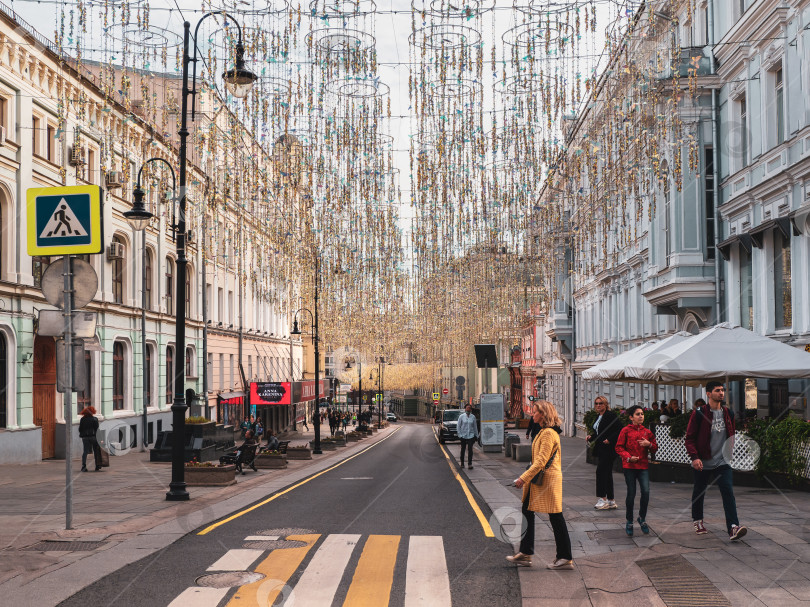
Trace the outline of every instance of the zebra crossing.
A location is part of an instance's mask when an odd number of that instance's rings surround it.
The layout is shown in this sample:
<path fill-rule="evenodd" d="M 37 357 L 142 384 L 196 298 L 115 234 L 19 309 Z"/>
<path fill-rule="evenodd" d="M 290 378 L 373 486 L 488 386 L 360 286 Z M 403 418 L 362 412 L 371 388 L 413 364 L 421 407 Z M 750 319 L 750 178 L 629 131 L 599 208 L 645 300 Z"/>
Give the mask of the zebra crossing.
<path fill-rule="evenodd" d="M 208 567 L 204 575 L 196 580 L 198 585 L 187 588 L 170 603 L 169 607 L 250 607 L 282 604 L 298 607 L 321 607 L 338 603 L 346 607 L 366 607 L 389 604 L 400 546 L 407 540 L 404 607 L 451 605 L 450 584 L 442 536 L 418 536 L 378 535 L 302 533 L 288 536 L 254 535 L 244 538 L 247 543 L 265 541 L 291 545 L 268 550 L 237 548 L 229 550 Z M 347 575 L 347 569 L 359 550 L 359 558 L 354 561 L 348 589 L 341 590 L 341 582 Z M 289 583 L 303 565 L 302 570 L 293 587 Z"/>

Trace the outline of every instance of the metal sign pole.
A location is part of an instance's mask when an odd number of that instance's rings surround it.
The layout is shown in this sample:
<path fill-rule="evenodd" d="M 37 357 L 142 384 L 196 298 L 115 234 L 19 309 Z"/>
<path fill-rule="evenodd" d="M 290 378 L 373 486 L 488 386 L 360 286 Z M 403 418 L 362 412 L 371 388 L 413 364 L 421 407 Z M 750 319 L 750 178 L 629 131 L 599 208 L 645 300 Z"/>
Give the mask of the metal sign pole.
<path fill-rule="evenodd" d="M 64 328 L 65 362 L 64 380 L 66 387 L 64 394 L 65 439 L 66 481 L 66 508 L 65 529 L 72 530 L 72 504 L 73 500 L 72 481 L 72 382 L 73 375 L 72 320 L 73 278 L 70 255 L 64 255 L 63 260 L 64 292 Z"/>

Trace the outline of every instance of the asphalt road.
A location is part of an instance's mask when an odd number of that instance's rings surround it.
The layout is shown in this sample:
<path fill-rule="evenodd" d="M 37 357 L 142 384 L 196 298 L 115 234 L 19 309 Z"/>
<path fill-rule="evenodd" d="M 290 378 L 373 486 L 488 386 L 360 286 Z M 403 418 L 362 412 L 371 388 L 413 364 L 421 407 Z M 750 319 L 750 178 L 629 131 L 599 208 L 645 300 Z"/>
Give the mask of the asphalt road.
<path fill-rule="evenodd" d="M 192 605 L 196 607 L 281 604 L 314 607 L 334 605 L 424 605 L 505 606 L 521 604 L 518 574 L 504 559 L 512 547 L 485 535 L 484 528 L 460 483 L 454 478 L 455 460 L 451 468 L 429 425 L 402 423 L 396 432 L 357 456 L 300 484 L 266 503 L 238 512 L 203 534 L 199 528 L 161 551 L 102 579 L 61 604 L 67 606 L 133 605 L 137 606 Z M 486 521 L 491 513 L 469 484 L 466 485 Z M 257 581 L 243 577 L 252 572 Z M 456 453 L 457 445 L 445 445 Z"/>

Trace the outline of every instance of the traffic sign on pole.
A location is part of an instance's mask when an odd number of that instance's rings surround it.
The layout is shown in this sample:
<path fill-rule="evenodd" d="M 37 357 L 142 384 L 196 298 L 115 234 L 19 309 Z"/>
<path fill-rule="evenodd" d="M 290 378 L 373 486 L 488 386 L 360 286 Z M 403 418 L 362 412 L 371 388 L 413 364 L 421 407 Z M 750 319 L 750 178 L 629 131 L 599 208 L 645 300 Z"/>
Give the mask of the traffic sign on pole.
<path fill-rule="evenodd" d="M 432 396 L 433 396 L 433 400 L 435 401 L 439 400 L 440 396 L 438 392 L 434 392 Z"/>
<path fill-rule="evenodd" d="M 27 193 L 27 253 L 32 256 L 42 256 L 101 253 L 103 249 L 102 214 L 102 195 L 100 185 L 38 188 L 28 188 Z"/>
<path fill-rule="evenodd" d="M 445 388 L 442 390 L 442 394 L 447 395 L 449 394 L 449 389 Z"/>

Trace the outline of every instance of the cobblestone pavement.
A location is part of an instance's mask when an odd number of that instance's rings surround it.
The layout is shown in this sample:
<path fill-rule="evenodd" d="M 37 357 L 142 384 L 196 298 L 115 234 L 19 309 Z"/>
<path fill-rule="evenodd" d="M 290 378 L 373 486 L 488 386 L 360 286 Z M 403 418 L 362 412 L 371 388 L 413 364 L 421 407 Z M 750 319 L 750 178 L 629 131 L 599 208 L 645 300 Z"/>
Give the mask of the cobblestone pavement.
<path fill-rule="evenodd" d="M 691 484 L 651 483 L 651 497 L 647 520 L 652 532 L 645 537 L 636 524 L 632 539 L 625 534 L 624 500 L 626 495 L 623 475 L 613 473 L 618 510 L 595 511 L 595 467 L 585 462 L 584 441 L 576 438 L 562 438 L 564 484 L 563 504 L 572 542 L 576 571 L 548 572 L 544 565 L 554 557 L 554 542 L 550 526 L 542 515 L 536 518 L 536 565 L 519 570 L 524 606 L 662 606 L 676 603 L 666 591 L 666 580 L 652 580 L 641 570 L 645 560 L 671 557 L 654 563 L 661 576 L 684 577 L 676 585 L 681 602 L 689 596 L 690 586 L 702 581 L 716 593 L 718 589 L 733 607 L 810 605 L 810 493 L 735 487 L 739 519 L 749 530 L 743 541 L 729 542 L 718 489 L 710 488 L 705 501 L 705 522 L 710 534 L 695 536 L 691 523 Z M 482 453 L 477 449 L 474 469 L 464 471 L 493 511 L 492 526 L 498 536 L 518 547 L 511 522 L 520 519 L 520 491 L 507 485 L 525 469 L 526 462 L 516 462 L 500 453 Z M 448 444 L 453 457 L 458 458 L 459 446 Z M 715 604 L 696 600 L 689 605 Z"/>

